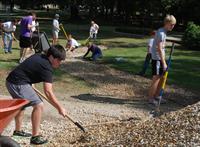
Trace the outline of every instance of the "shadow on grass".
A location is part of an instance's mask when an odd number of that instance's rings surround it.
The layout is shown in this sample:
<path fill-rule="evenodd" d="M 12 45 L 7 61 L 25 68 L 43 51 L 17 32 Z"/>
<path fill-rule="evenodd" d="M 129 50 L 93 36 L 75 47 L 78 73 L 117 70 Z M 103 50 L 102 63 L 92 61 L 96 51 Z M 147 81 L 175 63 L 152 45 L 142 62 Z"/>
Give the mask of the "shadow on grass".
<path fill-rule="evenodd" d="M 4 62 L 5 63 L 10 62 L 19 63 L 19 59 L 0 59 L 0 62 Z"/>
<path fill-rule="evenodd" d="M 197 57 L 198 56 L 199 58 L 200 54 L 200 51 L 196 51 L 184 50 L 179 51 L 181 50 L 178 51 L 174 53 L 173 52 L 173 56 L 184 56 L 189 57 L 187 56 L 192 57 Z"/>
<path fill-rule="evenodd" d="M 103 45 L 104 44 L 111 48 L 115 47 L 120 48 L 118 47 L 125 48 L 133 48 L 142 47 L 146 45 L 145 43 L 131 43 L 121 42 L 113 41 L 109 41 L 105 43 L 103 41 Z"/>

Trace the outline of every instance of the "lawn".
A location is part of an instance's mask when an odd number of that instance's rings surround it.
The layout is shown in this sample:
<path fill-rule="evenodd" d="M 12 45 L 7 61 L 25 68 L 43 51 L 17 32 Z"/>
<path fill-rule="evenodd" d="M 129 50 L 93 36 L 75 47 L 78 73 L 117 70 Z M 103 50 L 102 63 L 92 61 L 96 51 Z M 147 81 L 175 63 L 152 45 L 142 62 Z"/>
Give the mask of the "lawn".
<path fill-rule="evenodd" d="M 175 47 L 175 51 L 174 51 L 172 59 L 171 68 L 169 69 L 168 84 L 174 84 L 187 89 L 190 90 L 198 91 L 200 87 L 200 52 L 196 51 L 189 51 L 179 47 Z M 113 48 L 104 52 L 104 58 L 103 60 L 104 64 L 108 64 L 112 67 L 134 74 L 138 73 L 141 69 L 145 56 L 146 52 L 146 48 L 147 47 L 144 46 L 140 47 L 135 47 L 125 48 L 119 47 Z M 148 78 L 151 78 L 151 67 L 150 65 L 146 75 L 147 75 Z M 121 57 L 121 61 L 117 61 L 117 57 Z M 167 48 L 168 52 L 167 56 L 169 55 L 169 51 L 170 49 L 169 47 Z"/>

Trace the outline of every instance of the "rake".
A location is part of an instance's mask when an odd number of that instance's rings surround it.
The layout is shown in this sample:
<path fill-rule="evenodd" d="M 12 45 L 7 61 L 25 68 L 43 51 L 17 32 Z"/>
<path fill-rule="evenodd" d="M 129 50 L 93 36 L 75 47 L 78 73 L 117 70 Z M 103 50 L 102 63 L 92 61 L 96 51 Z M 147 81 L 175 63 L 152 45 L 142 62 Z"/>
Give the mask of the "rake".
<path fill-rule="evenodd" d="M 65 116 L 72 122 L 81 130 L 84 132 L 86 132 L 82 125 L 76 121 L 75 121 L 68 115 Z M 51 101 L 42 93 L 37 89 L 34 87 L 33 88 L 36 92 L 37 94 L 43 98 L 52 105 L 53 105 Z"/>
<path fill-rule="evenodd" d="M 160 110 L 160 106 L 162 99 L 162 97 L 164 93 L 165 88 L 168 75 L 168 72 L 171 64 L 171 60 L 175 45 L 174 41 L 172 44 L 172 45 L 169 57 L 167 64 L 167 68 L 165 72 L 163 74 L 162 79 L 162 83 L 161 88 L 159 94 L 159 101 L 157 106 L 154 112 L 153 111 L 154 116 L 160 116 L 161 115 Z"/>

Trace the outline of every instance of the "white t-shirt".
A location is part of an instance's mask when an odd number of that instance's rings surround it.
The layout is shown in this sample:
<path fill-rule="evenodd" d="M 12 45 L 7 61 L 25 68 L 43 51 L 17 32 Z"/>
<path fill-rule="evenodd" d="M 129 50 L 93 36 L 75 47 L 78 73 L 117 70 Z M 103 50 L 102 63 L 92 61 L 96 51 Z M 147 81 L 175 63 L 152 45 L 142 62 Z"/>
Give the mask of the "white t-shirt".
<path fill-rule="evenodd" d="M 9 21 L 7 22 L 6 22 L 2 24 L 3 28 L 4 31 L 7 32 L 14 32 L 16 30 L 16 26 L 11 23 L 13 22 Z"/>
<path fill-rule="evenodd" d="M 152 53 L 152 49 L 154 38 L 150 38 L 152 39 L 149 39 L 148 44 L 149 49 L 149 53 Z"/>
<path fill-rule="evenodd" d="M 165 49 L 166 37 L 166 33 L 167 33 L 166 29 L 162 28 L 160 28 L 160 30 L 159 28 L 157 32 L 156 30 L 156 32 L 153 43 L 152 50 L 152 59 L 155 60 L 161 60 L 161 58 L 157 50 L 157 47 L 160 42 L 162 42 L 162 46 L 163 45 L 161 49 L 163 56 L 165 56 Z"/>
<path fill-rule="evenodd" d="M 97 35 L 99 28 L 100 27 L 96 24 L 95 24 L 91 26 L 90 29 L 90 33 L 96 33 Z"/>
<path fill-rule="evenodd" d="M 57 19 L 53 19 L 53 31 L 59 32 L 59 23 Z"/>
<path fill-rule="evenodd" d="M 32 22 L 32 29 L 31 27 L 32 32 L 36 31 L 36 23 L 34 19 Z"/>
<path fill-rule="evenodd" d="M 69 41 L 69 45 L 73 47 L 74 48 L 75 48 L 79 46 L 79 43 L 73 38 Z"/>

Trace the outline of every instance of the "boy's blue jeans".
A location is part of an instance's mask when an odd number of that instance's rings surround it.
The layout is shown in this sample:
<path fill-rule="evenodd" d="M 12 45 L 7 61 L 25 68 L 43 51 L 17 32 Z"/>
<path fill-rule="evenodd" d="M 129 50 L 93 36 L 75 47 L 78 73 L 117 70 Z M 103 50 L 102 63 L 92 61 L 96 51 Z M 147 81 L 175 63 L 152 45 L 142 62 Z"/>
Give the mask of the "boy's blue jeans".
<path fill-rule="evenodd" d="M 11 52 L 12 48 L 12 42 L 13 38 L 12 37 L 12 33 L 4 33 L 3 39 L 4 45 L 4 52 Z"/>
<path fill-rule="evenodd" d="M 151 54 L 149 52 L 146 56 L 144 64 L 141 72 L 139 73 L 143 75 L 145 74 L 150 62 L 151 58 Z"/>
<path fill-rule="evenodd" d="M 96 53 L 92 55 L 92 60 L 95 61 L 99 58 L 102 58 L 102 54 L 100 53 Z"/>

